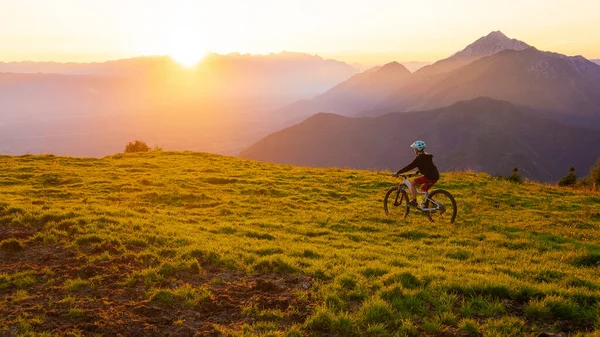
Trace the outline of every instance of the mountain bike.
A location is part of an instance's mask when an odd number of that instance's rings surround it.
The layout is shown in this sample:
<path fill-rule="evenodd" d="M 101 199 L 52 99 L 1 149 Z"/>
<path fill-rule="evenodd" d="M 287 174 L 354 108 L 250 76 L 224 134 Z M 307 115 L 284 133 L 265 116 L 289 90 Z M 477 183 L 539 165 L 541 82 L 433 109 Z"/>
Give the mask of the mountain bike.
<path fill-rule="evenodd" d="M 415 208 L 426 214 L 430 221 L 436 221 L 454 223 L 457 212 L 457 206 L 454 197 L 447 191 L 439 189 L 431 192 L 422 192 L 417 190 L 418 194 L 423 195 L 423 201 Z M 384 208 L 386 215 L 399 214 L 403 214 L 404 217 L 408 216 L 411 207 L 408 205 L 411 182 L 407 179 L 420 174 L 409 174 L 407 175 L 398 175 L 404 179 L 398 185 L 391 188 L 387 191 L 384 200 Z"/>

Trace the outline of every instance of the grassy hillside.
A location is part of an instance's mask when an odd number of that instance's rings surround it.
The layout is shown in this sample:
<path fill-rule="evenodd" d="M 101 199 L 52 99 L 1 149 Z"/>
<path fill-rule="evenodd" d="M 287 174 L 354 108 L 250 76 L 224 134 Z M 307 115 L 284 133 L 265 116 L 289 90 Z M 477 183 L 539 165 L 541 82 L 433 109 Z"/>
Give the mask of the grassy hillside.
<path fill-rule="evenodd" d="M 527 183 L 519 185 L 493 180 L 487 174 L 444 173 L 438 186 L 454 193 L 460 210 L 455 225 L 431 223 L 421 214 L 411 213 L 407 219 L 385 217 L 382 207 L 383 196 L 394 181 L 389 172 L 309 168 L 268 164 L 207 154 L 168 152 L 111 156 L 100 160 L 44 156 L 0 157 L 0 335 L 64 334 L 187 335 L 284 335 L 288 336 L 359 335 L 462 335 L 507 336 L 535 335 L 541 331 L 570 332 L 579 335 L 593 331 L 600 336 L 600 282 L 598 278 L 600 255 L 600 194 Z"/>

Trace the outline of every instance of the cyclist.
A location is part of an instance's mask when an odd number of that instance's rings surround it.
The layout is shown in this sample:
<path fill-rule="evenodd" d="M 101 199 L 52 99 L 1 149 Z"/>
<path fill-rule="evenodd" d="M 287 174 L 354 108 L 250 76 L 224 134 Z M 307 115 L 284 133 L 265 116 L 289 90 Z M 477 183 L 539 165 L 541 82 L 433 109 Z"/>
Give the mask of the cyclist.
<path fill-rule="evenodd" d="M 399 175 L 415 168 L 417 168 L 417 174 L 420 173 L 423 175 L 414 179 L 410 187 L 413 199 L 407 204 L 412 207 L 419 207 L 416 198 L 417 194 L 416 187 L 417 184 L 422 185 L 421 191 L 426 192 L 439 180 L 439 172 L 433 161 L 433 155 L 430 154 L 424 151 L 426 147 L 426 142 L 418 140 L 409 146 L 415 150 L 416 157 L 412 162 L 399 170 L 392 176 L 398 177 Z"/>

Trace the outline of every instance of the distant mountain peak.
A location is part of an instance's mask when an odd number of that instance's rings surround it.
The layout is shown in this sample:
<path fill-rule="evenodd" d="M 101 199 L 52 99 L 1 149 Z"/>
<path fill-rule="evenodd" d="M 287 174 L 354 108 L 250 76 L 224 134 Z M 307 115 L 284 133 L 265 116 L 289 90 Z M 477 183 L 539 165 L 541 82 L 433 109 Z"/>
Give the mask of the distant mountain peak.
<path fill-rule="evenodd" d="M 495 31 L 493 31 L 489 33 L 486 37 L 489 38 L 493 38 L 508 39 L 510 40 L 506 35 L 499 30 Z"/>
<path fill-rule="evenodd" d="M 424 76 L 429 76 L 433 74 L 438 74 L 454 70 L 481 58 L 489 56 L 501 52 L 509 50 L 519 51 L 531 48 L 528 44 L 519 40 L 510 38 L 500 31 L 493 31 L 470 44 L 462 50 L 445 59 L 438 61 L 431 65 L 421 68 L 414 73 Z"/>
<path fill-rule="evenodd" d="M 516 39 L 512 39 L 508 37 L 500 31 L 493 31 L 487 35 L 480 38 L 466 47 L 466 48 L 458 52 L 451 57 L 456 59 L 478 57 L 483 57 L 491 55 L 504 50 L 523 50 L 531 47 L 526 43 Z"/>
<path fill-rule="evenodd" d="M 384 72 L 391 71 L 402 72 L 406 72 L 410 73 L 410 71 L 403 65 L 395 61 L 393 61 L 382 66 L 377 70 L 380 72 L 386 71 Z"/>
<path fill-rule="evenodd" d="M 399 62 L 395 61 L 393 61 L 391 62 L 387 63 L 383 66 L 402 66 Z"/>

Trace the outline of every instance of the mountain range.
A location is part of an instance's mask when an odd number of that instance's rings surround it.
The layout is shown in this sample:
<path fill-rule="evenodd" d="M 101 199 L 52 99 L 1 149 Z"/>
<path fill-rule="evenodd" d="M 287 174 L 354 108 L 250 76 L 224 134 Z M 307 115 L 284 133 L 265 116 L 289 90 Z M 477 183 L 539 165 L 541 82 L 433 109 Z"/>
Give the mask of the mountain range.
<path fill-rule="evenodd" d="M 518 167 L 525 177 L 546 181 L 554 181 L 565 175 L 571 165 L 585 173 L 600 154 L 600 131 L 565 124 L 558 121 L 548 114 L 531 108 L 489 98 L 481 97 L 471 100 L 458 102 L 450 106 L 432 110 L 389 114 L 381 116 L 353 118 L 327 113 L 319 113 L 298 124 L 268 136 L 241 153 L 241 157 L 271 162 L 307 166 L 397 170 L 412 160 L 415 155 L 409 146 L 414 140 L 423 139 L 429 143 L 428 151 L 434 154 L 434 160 L 441 171 L 464 170 L 484 171 L 493 174 L 509 175 L 513 167 Z"/>
<path fill-rule="evenodd" d="M 187 149 L 233 155 L 271 132 L 281 129 L 282 118 L 266 115 L 270 109 L 301 98 L 313 96 L 354 75 L 358 70 L 344 63 L 307 54 L 285 52 L 260 56 L 233 54 L 224 55 L 210 54 L 194 68 L 184 68 L 169 57 L 143 57 L 96 63 L 11 62 L 0 64 L 0 152 L 5 154 L 38 153 L 47 152 L 68 155 L 101 156 L 121 151 L 124 144 L 136 137 L 174 149 Z"/>
<path fill-rule="evenodd" d="M 584 116 L 600 113 L 600 67 L 582 57 L 569 57 L 559 54 L 540 51 L 532 47 L 520 51 L 508 49 L 487 57 L 483 57 L 464 66 L 439 76 L 435 79 L 419 83 L 417 81 L 409 83 L 395 94 L 379 104 L 374 110 L 382 112 L 426 110 L 446 106 L 455 102 L 485 96 L 530 106 L 538 109 L 563 113 L 571 115 Z"/>
<path fill-rule="evenodd" d="M 297 118 L 315 115 L 303 122 L 266 137 L 240 154 L 246 158 L 297 165 L 395 169 L 410 161 L 413 154 L 404 147 L 418 139 L 428 140 L 442 170 L 461 170 L 468 169 L 506 175 L 517 166 L 525 177 L 546 181 L 557 181 L 571 165 L 586 173 L 600 153 L 600 66 L 580 56 L 570 56 L 538 50 L 524 42 L 506 37 L 502 32 L 495 31 L 481 38 L 451 56 L 411 73 L 400 64 L 392 63 L 357 74 L 324 93 L 309 100 L 303 100 L 279 109 L 276 113 Z"/>
<path fill-rule="evenodd" d="M 600 67 L 580 56 L 570 57 L 555 53 L 540 51 L 519 40 L 509 38 L 497 30 L 481 38 L 448 58 L 422 68 L 411 74 L 405 69 L 399 71 L 397 65 L 374 68 L 354 76 L 326 92 L 311 99 L 294 103 L 279 110 L 279 114 L 295 116 L 308 116 L 318 112 L 330 112 L 348 116 L 375 116 L 392 112 L 426 110 L 446 106 L 459 101 L 484 96 L 530 106 L 542 110 L 555 111 L 579 118 L 597 114 L 600 108 Z"/>
<path fill-rule="evenodd" d="M 600 123 L 600 66 L 580 56 L 567 56 L 541 50 L 496 31 L 480 38 L 449 57 L 411 72 L 404 64 L 393 62 L 361 71 L 347 64 L 313 55 L 287 52 L 258 56 L 235 54 L 209 54 L 194 68 L 184 68 L 169 57 L 144 57 L 98 63 L 72 64 L 24 62 L 0 63 L 0 154 L 48 153 L 99 157 L 121 151 L 126 142 L 139 139 L 173 150 L 182 149 L 229 154 L 240 153 L 247 158 L 304 165 L 394 169 L 409 160 L 412 152 L 397 151 L 418 138 L 427 138 L 442 170 L 469 169 L 505 174 L 517 166 L 526 177 L 548 181 L 558 179 L 570 165 L 585 171 L 598 155 L 592 144 L 597 144 Z"/>
<path fill-rule="evenodd" d="M 72 75 L 96 75 L 126 77 L 137 76 L 143 76 L 162 71 L 171 71 L 182 68 L 173 59 L 167 56 L 145 56 L 139 57 L 101 62 L 80 63 L 72 62 L 65 63 L 57 62 L 36 62 L 32 61 L 12 62 L 0 62 L 0 73 L 25 73 L 34 74 L 38 73 Z"/>
<path fill-rule="evenodd" d="M 283 52 L 278 54 L 256 55 L 234 53 L 223 55 L 214 53 L 208 54 L 194 68 L 185 68 L 167 56 L 151 56 L 117 60 L 98 63 L 17 62 L 0 63 L 0 73 L 81 75 L 152 80 L 156 82 L 174 79 L 180 84 L 186 81 L 191 85 L 185 90 L 192 90 L 203 97 L 223 97 L 256 101 L 261 99 L 274 101 L 280 104 L 285 101 L 292 101 L 303 98 L 308 98 L 321 93 L 358 72 L 358 69 L 340 61 L 323 59 L 319 56 L 300 53 Z M 55 90 L 61 90 L 60 83 L 57 83 Z"/>
<path fill-rule="evenodd" d="M 492 55 L 505 50 L 523 50 L 531 47 L 524 42 L 516 39 L 511 39 L 499 31 L 494 31 L 470 44 L 462 50 L 455 53 L 449 57 L 436 62 L 429 66 L 420 69 L 418 76 L 421 77 L 432 76 L 448 72 L 461 67 L 481 58 Z"/>
<path fill-rule="evenodd" d="M 383 66 L 375 67 L 355 75 L 324 93 L 310 100 L 305 100 L 294 103 L 279 110 L 278 114 L 290 117 L 304 117 L 315 112 L 328 112 L 346 115 L 350 112 L 356 112 L 371 109 L 387 98 L 404 85 L 411 77 L 410 71 L 402 65 L 396 62 L 391 62 Z"/>

